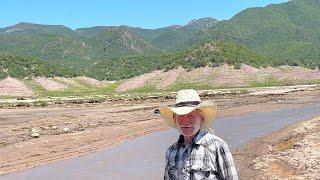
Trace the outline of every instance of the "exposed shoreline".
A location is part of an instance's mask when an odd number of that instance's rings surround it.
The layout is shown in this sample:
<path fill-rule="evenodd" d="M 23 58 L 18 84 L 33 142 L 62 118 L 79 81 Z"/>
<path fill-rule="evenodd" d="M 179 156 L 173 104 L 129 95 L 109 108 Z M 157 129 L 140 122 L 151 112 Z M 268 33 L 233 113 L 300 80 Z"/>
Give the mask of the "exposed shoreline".
<path fill-rule="evenodd" d="M 152 112 L 156 107 L 167 104 L 172 104 L 174 100 L 163 100 L 159 102 L 155 100 L 151 101 L 141 101 L 138 105 L 137 102 L 112 104 L 80 105 L 76 105 L 65 107 L 46 107 L 42 108 L 38 107 L 15 109 L 2 109 L 0 123 L 1 127 L 0 146 L 0 175 L 10 173 L 64 159 L 80 156 L 100 149 L 112 147 L 126 140 L 168 128 L 160 116 L 155 116 Z M 277 109 L 299 107 L 306 106 L 314 103 L 319 100 L 319 90 L 313 91 L 302 91 L 273 95 L 257 95 L 253 96 L 245 95 L 227 95 L 214 98 L 219 106 L 219 117 L 233 116 L 264 111 L 271 111 Z M 39 131 L 40 137 L 35 139 L 30 136 L 31 131 Z M 64 132 L 62 128 L 68 128 L 70 131 Z"/>
<path fill-rule="evenodd" d="M 320 170 L 320 143 L 320 116 L 315 118 L 291 125 L 273 133 L 257 138 L 237 149 L 234 155 L 235 160 L 239 173 L 240 179 L 315 179 L 319 178 Z"/>

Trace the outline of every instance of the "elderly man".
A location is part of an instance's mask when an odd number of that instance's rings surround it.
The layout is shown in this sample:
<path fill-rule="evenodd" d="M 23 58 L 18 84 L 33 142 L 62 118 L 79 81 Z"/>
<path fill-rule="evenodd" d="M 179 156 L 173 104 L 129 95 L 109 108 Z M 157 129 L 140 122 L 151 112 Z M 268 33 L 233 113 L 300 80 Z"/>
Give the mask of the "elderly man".
<path fill-rule="evenodd" d="M 221 179 L 231 180 L 238 179 L 236 170 L 231 153 L 226 143 L 218 137 L 210 133 L 210 127 L 217 114 L 217 106 L 211 101 L 201 102 L 199 95 L 195 90 L 182 90 L 177 93 L 175 107 L 173 108 L 166 106 L 159 109 L 161 114 L 170 126 L 176 128 L 181 135 L 176 143 L 169 147 L 166 153 L 166 163 L 164 179 L 176 180 L 203 179 Z"/>

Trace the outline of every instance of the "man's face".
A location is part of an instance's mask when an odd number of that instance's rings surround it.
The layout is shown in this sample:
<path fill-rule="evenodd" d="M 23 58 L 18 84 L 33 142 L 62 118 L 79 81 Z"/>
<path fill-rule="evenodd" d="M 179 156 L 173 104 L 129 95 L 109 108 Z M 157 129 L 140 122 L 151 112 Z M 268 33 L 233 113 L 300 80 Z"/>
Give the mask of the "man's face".
<path fill-rule="evenodd" d="M 202 117 L 200 113 L 196 110 L 195 110 L 190 113 L 185 115 L 180 115 L 174 114 L 173 118 L 179 132 L 184 136 L 192 136 L 196 134 L 200 128 L 201 126 L 202 121 Z"/>

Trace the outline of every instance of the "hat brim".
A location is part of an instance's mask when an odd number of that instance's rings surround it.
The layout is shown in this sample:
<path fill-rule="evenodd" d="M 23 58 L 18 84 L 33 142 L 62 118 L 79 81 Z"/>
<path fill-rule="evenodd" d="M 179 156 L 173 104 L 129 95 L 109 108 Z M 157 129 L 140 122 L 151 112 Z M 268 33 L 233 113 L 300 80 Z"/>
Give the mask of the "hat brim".
<path fill-rule="evenodd" d="M 193 111 L 193 110 L 198 109 L 202 111 L 204 116 L 204 120 L 202 126 L 206 129 L 210 128 L 210 126 L 217 116 L 217 106 L 213 101 L 207 100 L 209 101 L 205 101 L 194 107 L 183 107 L 171 108 L 167 106 L 161 107 L 159 109 L 161 115 L 163 116 L 169 126 L 176 128 L 176 126 L 173 119 L 173 114 L 184 115 L 184 114 L 188 114 Z"/>

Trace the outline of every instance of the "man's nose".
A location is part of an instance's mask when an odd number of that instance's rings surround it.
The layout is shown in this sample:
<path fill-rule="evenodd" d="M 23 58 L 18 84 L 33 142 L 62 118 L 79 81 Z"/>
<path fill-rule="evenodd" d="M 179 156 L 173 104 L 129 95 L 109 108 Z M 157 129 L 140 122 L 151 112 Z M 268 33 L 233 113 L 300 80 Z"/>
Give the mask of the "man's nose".
<path fill-rule="evenodd" d="M 189 120 L 188 116 L 184 115 L 180 116 L 179 119 L 180 123 L 185 123 L 189 121 Z"/>

